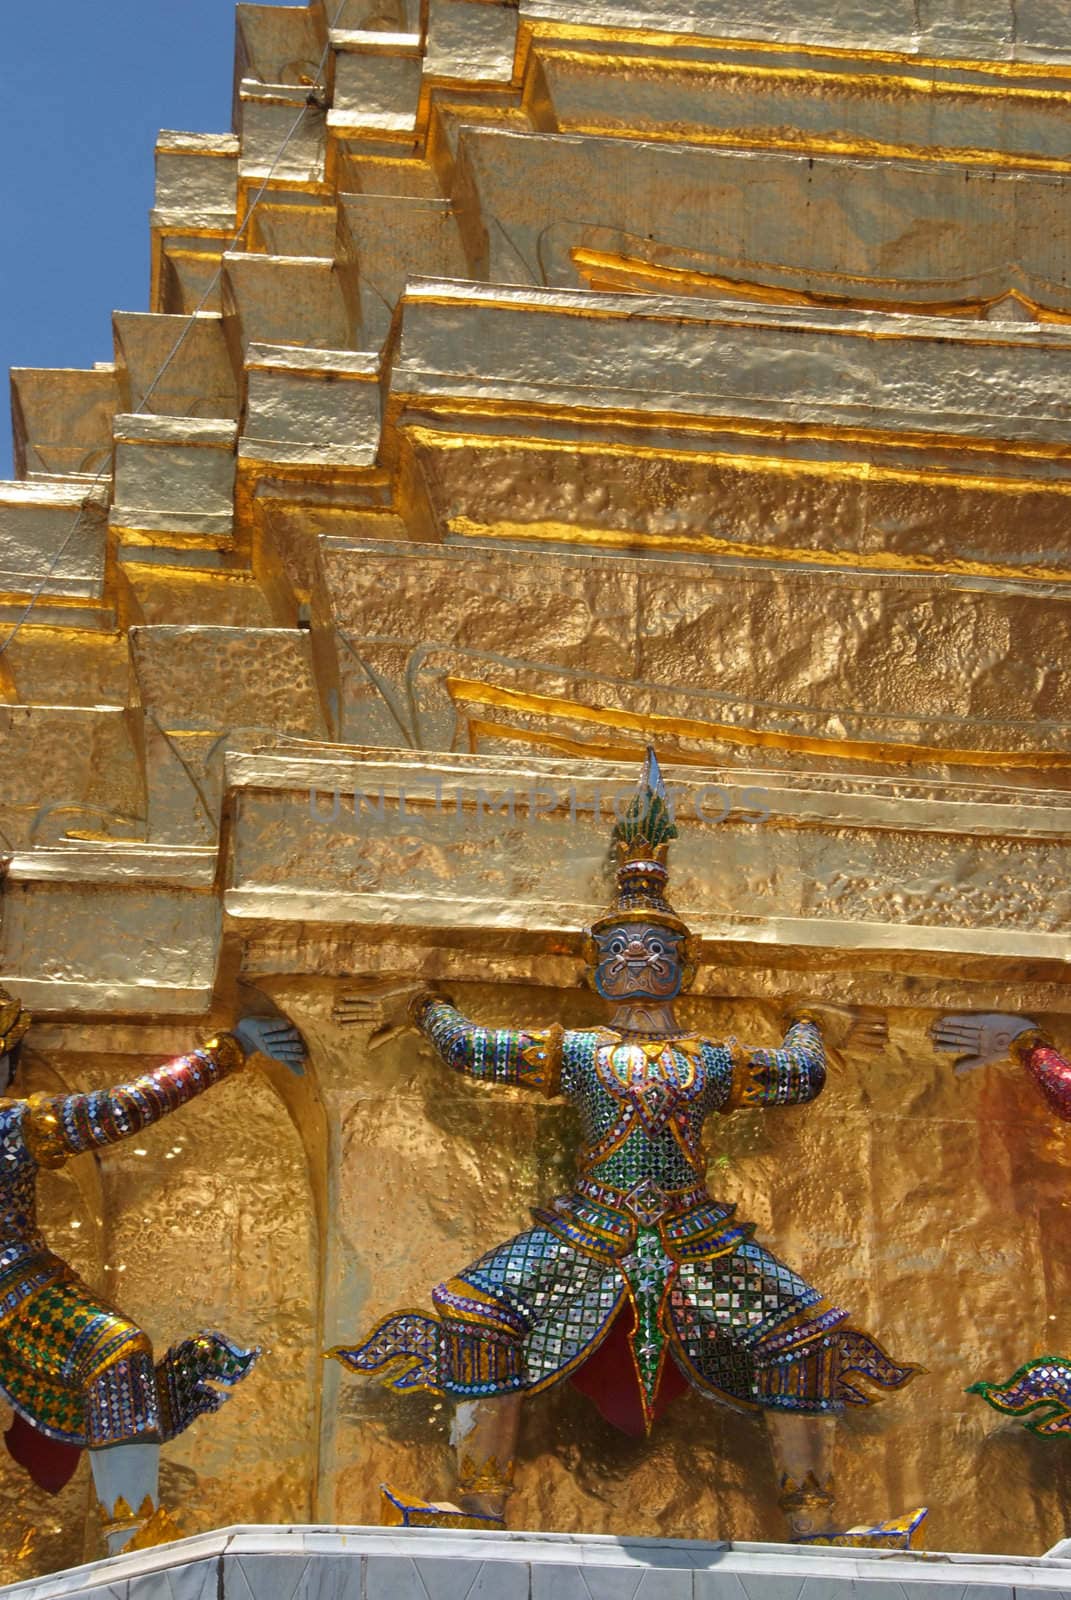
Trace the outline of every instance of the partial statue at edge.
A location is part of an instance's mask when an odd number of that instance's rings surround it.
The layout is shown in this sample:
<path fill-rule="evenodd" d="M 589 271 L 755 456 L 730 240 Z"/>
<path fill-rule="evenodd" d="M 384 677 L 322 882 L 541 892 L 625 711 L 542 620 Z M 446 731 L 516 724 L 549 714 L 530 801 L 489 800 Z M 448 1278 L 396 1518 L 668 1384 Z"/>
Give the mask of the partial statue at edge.
<path fill-rule="evenodd" d="M 931 1030 L 935 1048 L 957 1055 L 956 1073 L 964 1074 L 986 1066 L 1013 1063 L 1025 1070 L 1056 1117 L 1071 1123 L 1071 1063 L 1057 1051 L 1048 1035 L 1030 1018 L 1006 1013 L 967 1013 L 943 1016 Z M 1071 1438 L 1071 1357 L 1050 1354 L 1030 1358 L 1002 1382 L 980 1380 L 968 1385 L 966 1392 L 979 1395 L 1000 1414 L 1013 1418 L 1042 1438 Z"/>
<path fill-rule="evenodd" d="M 374 1375 L 395 1391 L 448 1395 L 456 1401 L 457 1502 L 430 1503 L 384 1485 L 384 1520 L 405 1525 L 491 1527 L 504 1523 L 522 1399 L 570 1377 L 611 1422 L 629 1432 L 647 1432 L 671 1400 L 688 1388 L 734 1409 L 765 1414 L 792 1536 L 801 1542 L 906 1547 L 925 1511 L 844 1532 L 834 1517 L 829 1420 L 848 1407 L 874 1403 L 862 1385 L 899 1389 L 921 1369 L 895 1361 L 798 1275 L 752 1239 L 753 1228 L 707 1190 L 701 1136 L 708 1115 L 748 1107 L 802 1104 L 817 1097 L 826 1078 L 823 1032 L 830 1044 L 881 1042 L 883 1027 L 842 1009 L 796 1010 L 779 1049 L 755 1049 L 684 1034 L 672 1004 L 694 975 L 695 941 L 666 898 L 668 843 L 677 836 L 654 751 L 649 750 L 636 797 L 614 831 L 620 859 L 615 899 L 590 930 L 585 949 L 594 989 L 614 1007 L 608 1026 L 579 1030 L 480 1027 L 428 990 L 411 1001 L 410 1016 L 449 1067 L 483 1081 L 521 1086 L 570 1100 L 581 1117 L 583 1140 L 574 1190 L 533 1213 L 535 1225 L 434 1289 L 435 1316 L 411 1310 L 387 1317 L 358 1343 L 330 1351 L 352 1372 Z"/>
<path fill-rule="evenodd" d="M 198 1416 L 218 1410 L 228 1390 L 247 1374 L 261 1352 L 237 1345 L 220 1333 L 202 1332 L 175 1345 L 156 1361 L 148 1335 L 48 1249 L 36 1220 L 36 1186 L 39 1169 L 61 1167 L 72 1156 L 113 1144 L 160 1120 L 240 1068 L 253 1053 L 268 1054 L 300 1074 L 305 1050 L 299 1032 L 281 1020 L 250 1016 L 193 1051 L 110 1091 L 0 1099 L 0 1392 L 16 1416 L 5 1438 L 10 1453 L 41 1487 L 56 1494 L 70 1478 L 83 1448 L 88 1450 L 109 1553 L 166 1543 L 179 1532 L 158 1493 L 160 1445 L 184 1431 Z M 0 988 L 0 1096 L 11 1090 L 30 1017 L 7 992 Z"/>

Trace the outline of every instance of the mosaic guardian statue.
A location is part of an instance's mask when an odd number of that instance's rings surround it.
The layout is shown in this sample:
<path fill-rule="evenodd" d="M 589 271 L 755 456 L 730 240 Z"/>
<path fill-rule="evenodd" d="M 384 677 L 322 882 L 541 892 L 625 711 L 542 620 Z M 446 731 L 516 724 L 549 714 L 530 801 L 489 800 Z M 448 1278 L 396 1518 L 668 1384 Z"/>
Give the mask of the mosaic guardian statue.
<path fill-rule="evenodd" d="M 304 1050 L 300 1035 L 286 1023 L 247 1016 L 233 1031 L 118 1088 L 90 1093 L 0 1099 L 0 1393 L 16 1414 L 5 1441 L 13 1458 L 45 1489 L 56 1494 L 71 1477 L 82 1449 L 88 1450 L 110 1554 L 165 1542 L 179 1532 L 158 1498 L 160 1444 L 182 1433 L 197 1416 L 219 1409 L 227 1390 L 245 1376 L 259 1355 L 214 1332 L 203 1332 L 174 1346 L 157 1362 L 147 1334 L 80 1279 L 66 1263 L 49 1250 L 36 1222 L 36 1180 L 40 1168 L 60 1168 L 70 1157 L 117 1142 L 158 1121 L 242 1067 L 250 1054 L 262 1051 L 301 1073 Z M 9 1091 L 30 1019 L 16 1000 L 0 989 L 0 1094 Z"/>
<path fill-rule="evenodd" d="M 942 1017 L 931 1031 L 936 1048 L 959 1056 L 955 1071 L 961 1075 L 981 1067 L 1011 1062 L 1022 1067 L 1037 1086 L 1051 1111 L 1060 1119 L 1071 1123 L 1071 1065 L 1054 1047 L 1052 1041 L 1031 1019 L 1003 1013 L 969 1013 Z M 1038 1436 L 1071 1438 L 1071 1357 L 1039 1356 L 1023 1364 L 1002 1383 L 981 1381 L 971 1384 L 966 1392 L 979 1395 L 998 1412 L 1016 1419 Z"/>
<path fill-rule="evenodd" d="M 846 1407 L 873 1403 L 862 1387 L 899 1388 L 919 1370 L 896 1362 L 830 1302 L 752 1238 L 753 1228 L 707 1190 L 701 1135 L 711 1113 L 809 1102 L 826 1081 L 822 1028 L 816 1014 L 795 1013 L 780 1049 L 755 1049 L 685 1034 L 672 1004 L 694 975 L 694 941 L 666 898 L 668 842 L 676 836 L 656 760 L 649 750 L 637 796 L 614 831 L 621 860 L 614 903 L 593 925 L 586 945 L 594 989 L 613 1007 L 609 1025 L 579 1030 L 480 1027 L 430 992 L 416 995 L 409 1015 L 448 1067 L 478 1079 L 569 1099 L 581 1120 L 583 1139 L 574 1189 L 533 1213 L 536 1226 L 495 1248 L 433 1291 L 436 1316 L 409 1311 L 386 1318 L 359 1343 L 331 1351 L 351 1372 L 375 1375 L 392 1390 L 451 1396 L 456 1402 L 457 1503 L 426 1502 L 384 1486 L 384 1520 L 405 1525 L 493 1526 L 504 1521 L 522 1400 L 570 1377 L 612 1424 L 645 1434 L 675 1396 L 688 1390 L 741 1411 L 766 1414 L 780 1476 L 782 1506 L 796 1540 L 905 1546 L 925 1512 L 839 1533 L 833 1513 L 829 1420 Z M 827 1019 L 840 1042 L 881 1039 L 881 1026 L 832 1009 Z M 349 1002 L 352 1021 L 361 1017 L 360 1000 Z"/>

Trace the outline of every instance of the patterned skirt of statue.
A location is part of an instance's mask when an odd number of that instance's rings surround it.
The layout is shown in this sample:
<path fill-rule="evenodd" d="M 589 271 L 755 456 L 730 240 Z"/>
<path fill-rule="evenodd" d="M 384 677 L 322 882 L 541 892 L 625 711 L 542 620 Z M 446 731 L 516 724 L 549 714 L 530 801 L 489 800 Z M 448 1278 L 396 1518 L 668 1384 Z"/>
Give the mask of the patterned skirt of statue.
<path fill-rule="evenodd" d="M 241 1349 L 217 1333 L 203 1333 L 174 1347 L 157 1363 L 147 1334 L 92 1289 L 59 1258 L 45 1251 L 20 1264 L 18 1286 L 7 1285 L 7 1308 L 0 1316 L 0 1393 L 24 1425 L 7 1438 L 12 1453 L 40 1482 L 51 1469 L 47 1456 L 24 1430 L 27 1424 L 35 1435 L 64 1446 L 98 1448 L 134 1440 L 168 1439 L 181 1432 L 200 1414 L 217 1409 L 224 1398 L 208 1384 L 233 1385 L 250 1369 L 259 1352 Z"/>
<path fill-rule="evenodd" d="M 860 1382 L 899 1388 L 920 1370 L 894 1362 L 870 1336 L 846 1325 L 848 1313 L 831 1304 L 786 1265 L 751 1239 L 751 1225 L 732 1223 L 732 1207 L 707 1202 L 698 1227 L 633 1226 L 625 1250 L 615 1249 L 603 1229 L 596 1248 L 587 1204 L 580 1229 L 575 1194 L 534 1215 L 540 1225 L 493 1249 L 433 1292 L 437 1317 L 414 1311 L 387 1316 L 361 1344 L 332 1351 L 351 1371 L 372 1374 L 396 1391 L 424 1390 L 466 1399 L 518 1391 L 538 1392 L 568 1377 L 593 1399 L 608 1420 L 630 1433 L 644 1432 L 675 1396 L 691 1386 L 707 1397 L 738 1409 L 767 1408 L 819 1414 L 871 1403 Z"/>

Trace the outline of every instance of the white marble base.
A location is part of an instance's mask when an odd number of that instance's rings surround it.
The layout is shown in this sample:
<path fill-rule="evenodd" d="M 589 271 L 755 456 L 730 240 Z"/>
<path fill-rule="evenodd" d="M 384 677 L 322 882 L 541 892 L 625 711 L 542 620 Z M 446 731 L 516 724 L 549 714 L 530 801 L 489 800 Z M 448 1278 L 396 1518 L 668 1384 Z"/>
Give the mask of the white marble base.
<path fill-rule="evenodd" d="M 700 1542 L 551 1534 L 260 1526 L 230 1528 L 5 1588 L 5 1600 L 256 1600 L 1026 1600 L 1071 1600 L 1071 1540 L 1039 1558 L 796 1548 L 790 1545 Z"/>

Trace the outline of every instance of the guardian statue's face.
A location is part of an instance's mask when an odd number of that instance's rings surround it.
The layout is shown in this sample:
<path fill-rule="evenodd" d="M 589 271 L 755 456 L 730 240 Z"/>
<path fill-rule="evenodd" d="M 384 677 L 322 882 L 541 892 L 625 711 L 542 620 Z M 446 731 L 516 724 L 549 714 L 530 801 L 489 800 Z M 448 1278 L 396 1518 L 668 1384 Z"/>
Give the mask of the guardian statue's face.
<path fill-rule="evenodd" d="M 635 922 L 615 925 L 593 933 L 597 955 L 593 975 L 594 988 L 602 997 L 616 1002 L 649 1000 L 668 1001 L 679 995 L 683 985 L 682 935 L 660 925 Z"/>

